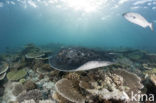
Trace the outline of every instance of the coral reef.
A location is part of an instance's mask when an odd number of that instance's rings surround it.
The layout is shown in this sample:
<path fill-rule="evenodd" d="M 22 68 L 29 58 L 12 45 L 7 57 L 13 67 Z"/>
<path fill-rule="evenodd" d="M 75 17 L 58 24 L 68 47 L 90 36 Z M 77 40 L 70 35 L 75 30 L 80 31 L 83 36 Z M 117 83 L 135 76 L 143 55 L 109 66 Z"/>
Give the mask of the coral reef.
<path fill-rule="evenodd" d="M 32 90 L 37 88 L 36 84 L 32 81 L 29 80 L 24 83 L 24 87 L 27 91 Z"/>
<path fill-rule="evenodd" d="M 52 95 L 52 98 L 59 103 L 74 103 L 66 99 L 60 95 L 56 92 L 55 91 Z"/>
<path fill-rule="evenodd" d="M 0 56 L 0 103 L 125 103 L 136 103 L 129 100 L 130 95 L 132 91 L 136 93 L 156 94 L 156 55 L 146 52 L 138 50 L 133 50 L 115 51 L 117 50 L 103 51 L 93 50 L 79 47 L 77 48 L 64 48 L 59 51 L 54 49 L 50 50 L 39 48 L 32 44 L 29 44 L 20 51 L 16 53 L 5 54 Z M 52 68 L 49 64 L 48 58 L 51 53 L 51 51 L 56 52 L 56 55 L 51 57 L 50 60 L 54 57 L 57 62 L 62 69 L 70 67 L 70 66 L 74 68 L 88 61 L 93 60 L 104 60 L 113 61 L 115 64 L 105 67 L 97 68 L 93 70 L 84 71 L 68 72 L 59 71 Z M 4 79 L 6 75 L 7 79 Z"/>
<path fill-rule="evenodd" d="M 24 68 L 26 65 L 26 63 L 21 61 L 21 60 L 18 61 L 10 63 L 10 68 L 16 70 L 22 68 Z"/>
<path fill-rule="evenodd" d="M 55 85 L 56 91 L 63 97 L 72 102 L 77 103 L 84 103 L 85 102 L 85 98 L 82 96 L 83 95 L 79 93 L 73 86 L 72 81 L 71 81 L 67 79 L 62 79 L 58 81 Z"/>
<path fill-rule="evenodd" d="M 22 102 L 20 103 L 37 103 L 32 99 L 30 100 L 25 100 Z"/>
<path fill-rule="evenodd" d="M 123 77 L 124 79 L 123 85 L 129 87 L 130 90 L 129 91 L 128 95 L 130 96 L 131 91 L 133 91 L 135 93 L 141 92 L 140 91 L 143 87 L 143 85 L 141 83 L 141 78 L 136 75 L 136 74 L 126 71 L 122 69 L 116 69 L 118 70 L 114 70 L 113 73 L 119 75 Z"/>
<path fill-rule="evenodd" d="M 2 96 L 3 100 L 2 103 L 7 103 L 16 102 L 16 96 L 12 93 L 14 92 L 12 92 L 14 88 L 17 83 L 18 82 L 12 82 L 10 81 L 4 84 L 4 86 L 5 88 L 3 98 Z"/>
<path fill-rule="evenodd" d="M 9 69 L 9 65 L 5 62 L 0 62 L 0 80 L 3 80 L 5 78 L 7 70 Z"/>
<path fill-rule="evenodd" d="M 91 76 L 92 74 L 89 75 L 92 77 L 90 78 L 91 80 L 87 82 L 83 81 L 82 80 L 79 84 L 80 87 L 84 89 L 88 92 L 93 96 L 97 96 L 102 99 L 103 99 L 103 101 L 115 100 L 119 102 L 120 101 L 124 102 L 129 101 L 129 99 L 128 94 L 127 94 L 123 84 L 124 80 L 124 78 L 119 75 L 109 73 L 105 73 L 102 71 L 98 71 L 99 76 L 95 74 L 95 78 L 94 76 Z"/>
<path fill-rule="evenodd" d="M 39 101 L 39 103 L 57 103 L 55 101 L 49 100 L 43 100 Z M 32 99 L 30 100 L 25 100 L 21 103 L 37 103 Z"/>
<path fill-rule="evenodd" d="M 61 103 L 65 98 L 68 102 L 69 101 L 76 103 L 82 103 L 92 101 L 91 103 L 97 102 L 97 100 L 104 101 L 111 102 L 115 101 L 121 103 L 125 102 L 129 102 L 130 101 L 129 97 L 132 90 L 133 91 L 136 93 L 138 93 L 143 87 L 144 86 L 140 83 L 141 81 L 141 79 L 136 75 L 127 71 L 120 69 L 116 69 L 118 70 L 108 70 L 107 72 L 103 70 L 98 70 L 86 72 L 88 74 L 83 73 L 84 76 L 81 75 L 81 72 L 80 74 L 74 73 L 70 73 L 64 76 L 65 77 L 57 82 L 56 81 L 55 87 L 58 94 L 57 95 L 55 94 L 56 101 L 60 97 L 62 101 L 58 103 Z"/>
<path fill-rule="evenodd" d="M 27 75 L 27 70 L 25 68 L 23 69 L 12 71 L 10 71 L 7 75 L 7 79 L 12 81 L 16 81 L 21 79 Z"/>
<path fill-rule="evenodd" d="M 0 80 L 3 80 L 5 78 L 6 74 L 7 73 L 3 73 L 1 74 L 0 75 Z"/>
<path fill-rule="evenodd" d="M 4 92 L 4 88 L 5 89 L 1 84 L 0 87 L 0 97 L 3 96 Z"/>
<path fill-rule="evenodd" d="M 155 86 L 156 86 L 156 75 L 152 75 L 151 74 L 150 79 Z"/>
<path fill-rule="evenodd" d="M 32 90 L 28 91 L 29 92 L 24 91 L 17 96 L 17 101 L 21 103 L 22 102 L 25 100 L 29 100 L 33 99 L 35 102 L 39 103 L 39 100 L 42 100 L 42 94 L 40 90 L 34 89 L 36 90 Z"/>
<path fill-rule="evenodd" d="M 9 66 L 6 62 L 1 62 L 0 65 L 1 70 L 0 68 L 0 74 L 2 74 L 6 72 L 8 70 Z"/>
<path fill-rule="evenodd" d="M 49 56 L 47 55 L 50 54 L 50 51 L 48 51 L 44 50 L 44 51 L 37 47 L 33 44 L 29 44 L 24 47 L 26 48 L 22 51 L 22 55 L 23 53 L 27 59 L 42 59 L 45 60 L 49 58 L 45 56 Z"/>
<path fill-rule="evenodd" d="M 37 71 L 37 73 L 45 75 L 45 74 L 49 74 L 49 73 L 52 69 L 49 64 L 43 64 L 42 66 L 38 67 L 36 71 Z"/>
<path fill-rule="evenodd" d="M 41 57 L 45 55 L 45 54 L 39 51 L 34 51 L 32 52 L 27 54 L 24 56 L 28 59 L 36 59 Z"/>
<path fill-rule="evenodd" d="M 13 94 L 13 95 L 17 96 L 23 91 L 24 91 L 23 85 L 19 83 L 15 84 L 15 85 L 12 92 Z"/>

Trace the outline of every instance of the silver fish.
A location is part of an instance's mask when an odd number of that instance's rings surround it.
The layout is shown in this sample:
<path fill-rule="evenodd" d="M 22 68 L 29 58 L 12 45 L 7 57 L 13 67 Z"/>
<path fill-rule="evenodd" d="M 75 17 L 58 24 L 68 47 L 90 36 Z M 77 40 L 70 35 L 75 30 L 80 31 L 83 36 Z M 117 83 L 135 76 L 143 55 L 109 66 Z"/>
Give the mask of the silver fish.
<path fill-rule="evenodd" d="M 153 32 L 154 30 L 153 23 L 148 22 L 141 14 L 132 12 L 126 12 L 128 13 L 124 13 L 123 16 L 124 18 L 130 22 L 138 25 L 144 28 L 149 27 Z"/>

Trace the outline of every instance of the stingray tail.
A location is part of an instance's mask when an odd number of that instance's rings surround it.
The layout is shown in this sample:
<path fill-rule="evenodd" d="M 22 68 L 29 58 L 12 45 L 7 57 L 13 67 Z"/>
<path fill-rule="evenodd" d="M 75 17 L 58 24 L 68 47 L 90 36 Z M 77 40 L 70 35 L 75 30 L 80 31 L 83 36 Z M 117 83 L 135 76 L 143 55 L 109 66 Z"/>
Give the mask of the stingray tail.
<path fill-rule="evenodd" d="M 154 27 L 153 23 L 150 23 L 149 25 L 150 29 L 154 32 Z"/>

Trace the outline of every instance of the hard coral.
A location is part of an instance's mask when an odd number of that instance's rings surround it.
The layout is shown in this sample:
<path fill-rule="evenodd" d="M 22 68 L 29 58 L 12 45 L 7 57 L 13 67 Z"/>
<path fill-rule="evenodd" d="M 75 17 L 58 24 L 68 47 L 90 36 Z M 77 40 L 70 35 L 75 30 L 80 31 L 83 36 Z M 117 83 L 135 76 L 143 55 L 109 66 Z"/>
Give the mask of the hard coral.
<path fill-rule="evenodd" d="M 30 100 L 25 100 L 22 102 L 20 103 L 37 103 L 32 99 Z"/>
<path fill-rule="evenodd" d="M 119 69 L 115 70 L 114 69 L 113 73 L 118 75 L 124 78 L 124 82 L 123 85 L 129 87 L 130 89 L 130 91 L 126 93 L 128 93 L 128 95 L 130 95 L 133 90 L 134 93 L 138 93 L 143 87 L 143 85 L 141 83 L 141 78 L 136 75 L 136 74 L 129 72 L 125 70 Z"/>
<path fill-rule="evenodd" d="M 5 62 L 0 62 L 0 80 L 3 80 L 5 78 L 7 70 L 9 69 L 9 65 Z"/>
<path fill-rule="evenodd" d="M 128 101 L 128 95 L 123 91 L 118 88 L 121 87 L 122 87 L 123 82 L 123 78 L 117 75 L 108 73 L 105 73 L 101 71 L 97 71 L 99 72 L 97 76 L 95 72 L 95 77 L 91 78 L 96 80 L 92 80 L 88 82 L 82 81 L 79 83 L 79 86 L 88 92 L 93 96 L 95 97 L 93 98 L 98 97 L 100 101 L 102 99 L 103 101 L 107 100 L 106 101 L 112 100 L 121 101 L 125 102 L 123 101 Z M 90 101 L 91 97 L 90 99 L 89 97 L 87 101 Z"/>
<path fill-rule="evenodd" d="M 40 90 L 34 89 L 36 90 L 31 90 L 27 92 L 25 91 L 19 94 L 17 98 L 17 101 L 20 103 L 24 101 L 25 100 L 29 100 L 33 99 L 35 102 L 39 103 L 39 100 L 42 100 L 42 94 Z"/>
<path fill-rule="evenodd" d="M 6 62 L 1 62 L 0 65 L 0 74 L 2 74 L 6 72 L 8 70 L 9 66 Z"/>
<path fill-rule="evenodd" d="M 31 81 L 26 81 L 24 84 L 24 88 L 28 91 L 29 90 L 36 89 L 36 87 L 37 87 L 35 83 Z"/>
<path fill-rule="evenodd" d="M 45 75 L 43 74 L 49 74 L 49 73 L 52 69 L 49 64 L 45 64 L 41 65 L 41 66 L 37 68 L 37 73 Z"/>
<path fill-rule="evenodd" d="M 15 84 L 15 85 L 12 92 L 15 96 L 17 96 L 23 91 L 24 91 L 23 85 L 19 83 Z"/>
<path fill-rule="evenodd" d="M 151 82 L 156 86 L 156 75 L 151 75 L 150 78 Z"/>
<path fill-rule="evenodd" d="M 25 69 L 20 69 L 22 70 L 10 71 L 7 75 L 7 79 L 12 81 L 16 81 L 21 79 L 27 75 L 27 70 Z"/>
<path fill-rule="evenodd" d="M 74 103 L 66 99 L 60 95 L 56 92 L 52 94 L 52 98 L 59 103 Z"/>
<path fill-rule="evenodd" d="M 28 59 L 36 59 L 41 57 L 45 55 L 43 52 L 37 51 L 33 51 L 31 52 L 26 54 L 25 57 Z"/>
<path fill-rule="evenodd" d="M 78 93 L 80 92 L 74 88 L 73 85 L 72 81 L 67 79 L 62 79 L 58 81 L 55 85 L 56 91 L 63 97 L 72 102 L 77 103 L 84 103 L 85 101 L 84 96 L 83 98 L 82 94 Z"/>
<path fill-rule="evenodd" d="M 0 86 L 0 97 L 3 96 L 4 93 L 4 89 L 6 89 L 2 86 Z"/>
<path fill-rule="evenodd" d="M 3 80 L 5 78 L 6 74 L 7 73 L 2 73 L 4 74 L 0 74 L 0 80 Z"/>

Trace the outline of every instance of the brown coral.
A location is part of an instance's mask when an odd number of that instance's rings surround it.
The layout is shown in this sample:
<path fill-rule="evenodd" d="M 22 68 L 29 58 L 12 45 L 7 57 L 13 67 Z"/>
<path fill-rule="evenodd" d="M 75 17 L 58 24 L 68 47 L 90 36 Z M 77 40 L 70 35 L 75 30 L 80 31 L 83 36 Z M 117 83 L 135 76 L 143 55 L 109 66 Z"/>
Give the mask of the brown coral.
<path fill-rule="evenodd" d="M 76 90 L 73 86 L 73 85 L 72 81 L 64 78 L 64 79 L 59 80 L 55 85 L 56 91 L 63 97 L 72 102 L 79 103 L 84 103 L 85 101 L 84 97 L 77 91 L 79 90 Z"/>
<path fill-rule="evenodd" d="M 116 69 L 118 70 L 114 70 L 113 73 L 121 76 L 124 78 L 124 81 L 123 85 L 129 87 L 130 88 L 130 92 L 129 90 L 128 95 L 130 95 L 133 90 L 134 93 L 138 93 L 140 90 L 141 88 L 142 90 L 143 86 L 141 83 L 141 78 L 139 77 L 135 74 L 122 69 Z"/>
<path fill-rule="evenodd" d="M 36 69 L 37 73 L 45 75 L 43 74 L 49 74 L 49 73 L 52 69 L 49 64 L 44 64 L 39 67 L 37 67 L 37 71 Z"/>
<path fill-rule="evenodd" d="M 27 92 L 25 91 L 21 93 L 17 96 L 17 101 L 20 103 L 24 101 L 25 100 L 29 100 L 33 99 L 35 102 L 39 103 L 39 100 L 42 100 L 42 94 L 40 90 L 36 89 L 35 90 L 31 90 Z"/>
<path fill-rule="evenodd" d="M 5 89 L 1 84 L 0 87 L 0 97 L 3 96 L 4 92 L 4 88 Z"/>
<path fill-rule="evenodd" d="M 29 90 L 36 89 L 36 87 L 37 87 L 35 83 L 31 81 L 26 81 L 24 84 L 24 88 L 28 91 Z"/>
<path fill-rule="evenodd" d="M 18 96 L 24 89 L 22 84 L 18 83 L 16 84 L 15 85 L 12 92 L 15 96 Z"/>
<path fill-rule="evenodd" d="M 59 103 L 72 103 L 74 102 L 69 101 L 60 95 L 56 92 L 52 94 L 52 98 Z"/>
<path fill-rule="evenodd" d="M 88 92 L 93 96 L 92 98 L 98 97 L 98 100 L 102 100 L 102 102 L 112 100 L 110 101 L 114 100 L 119 101 L 123 101 L 123 102 L 128 100 L 128 96 L 125 92 L 120 90 L 119 87 L 122 86 L 123 80 L 123 78 L 115 74 L 105 73 L 105 72 L 101 70 L 97 70 L 99 71 L 96 71 L 94 75 L 91 77 L 91 76 L 90 74 L 91 79 L 93 80 L 88 82 L 82 81 L 80 81 L 79 86 Z M 91 97 L 87 99 L 89 100 L 90 102 Z M 94 102 L 96 101 L 94 100 L 93 100 Z"/>

